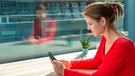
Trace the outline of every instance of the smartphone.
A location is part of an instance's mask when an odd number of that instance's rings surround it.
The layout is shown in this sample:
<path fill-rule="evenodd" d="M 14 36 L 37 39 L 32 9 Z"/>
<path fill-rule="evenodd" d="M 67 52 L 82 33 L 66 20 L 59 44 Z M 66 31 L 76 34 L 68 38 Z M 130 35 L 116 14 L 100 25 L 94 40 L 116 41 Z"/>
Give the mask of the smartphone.
<path fill-rule="evenodd" d="M 51 52 L 48 52 L 48 56 L 53 60 L 57 60 L 56 59 Z"/>

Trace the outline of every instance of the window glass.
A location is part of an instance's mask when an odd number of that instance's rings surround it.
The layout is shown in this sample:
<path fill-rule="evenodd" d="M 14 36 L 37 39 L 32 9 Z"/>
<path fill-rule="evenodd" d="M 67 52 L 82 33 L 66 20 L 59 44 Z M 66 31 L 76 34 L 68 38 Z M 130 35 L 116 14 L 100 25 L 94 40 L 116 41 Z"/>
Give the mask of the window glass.
<path fill-rule="evenodd" d="M 37 0 L 32 1 L 28 1 L 22 0 L 24 1 L 16 0 L 2 0 L 0 3 L 0 11 L 1 9 L 0 16 L 0 63 L 14 62 L 17 61 L 31 59 L 43 57 L 47 56 L 48 51 L 51 51 L 53 54 L 57 55 L 74 52 L 78 52 L 81 51 L 81 46 L 80 39 L 84 38 L 90 38 L 90 43 L 91 45 L 89 49 L 96 49 L 97 46 L 101 37 L 94 37 L 92 33 L 90 33 L 92 32 L 87 30 L 87 25 L 83 16 L 81 13 L 86 5 L 90 3 L 91 2 L 86 0 L 70 1 L 72 0 L 66 1 L 51 1 L 41 2 L 43 3 L 47 3 L 46 7 L 47 9 L 47 13 L 49 14 L 44 14 L 44 13 L 36 15 L 35 12 L 35 6 L 41 1 Z M 47 20 L 37 20 L 35 21 L 40 21 L 40 27 L 43 27 L 42 31 L 38 34 L 35 36 L 39 35 L 41 39 L 45 37 L 48 38 L 43 40 L 37 41 L 41 43 L 34 43 L 34 44 L 28 41 L 28 39 L 33 39 L 31 38 L 35 37 L 33 29 L 34 29 L 34 21 L 37 16 L 39 17 L 43 15 L 48 17 Z M 120 31 L 123 31 L 123 18 L 117 22 L 119 26 L 118 27 Z M 49 26 L 47 25 L 57 25 L 55 26 Z M 49 35 L 50 36 L 52 37 L 50 39 Z M 42 32 L 42 36 L 40 35 Z M 48 26 L 43 26 L 46 25 Z M 43 33 L 46 32 L 48 33 Z"/>

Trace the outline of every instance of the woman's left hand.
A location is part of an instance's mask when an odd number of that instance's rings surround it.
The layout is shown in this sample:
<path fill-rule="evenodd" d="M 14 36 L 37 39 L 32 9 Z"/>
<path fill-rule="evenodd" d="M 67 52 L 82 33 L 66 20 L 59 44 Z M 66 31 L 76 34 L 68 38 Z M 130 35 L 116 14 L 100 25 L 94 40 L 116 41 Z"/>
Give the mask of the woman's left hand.
<path fill-rule="evenodd" d="M 38 40 L 36 39 L 29 39 L 30 43 L 35 44 L 39 44 Z"/>
<path fill-rule="evenodd" d="M 51 63 L 53 64 L 53 68 L 56 73 L 60 75 L 64 75 L 64 69 L 66 68 L 64 64 L 61 62 L 57 60 L 53 60 L 53 62 L 50 58 Z"/>

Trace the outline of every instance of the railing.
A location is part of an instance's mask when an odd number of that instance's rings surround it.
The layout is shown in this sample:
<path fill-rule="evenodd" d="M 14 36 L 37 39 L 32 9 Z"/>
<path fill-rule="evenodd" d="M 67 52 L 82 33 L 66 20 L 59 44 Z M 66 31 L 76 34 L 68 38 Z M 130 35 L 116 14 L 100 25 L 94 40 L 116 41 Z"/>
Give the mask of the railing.
<path fill-rule="evenodd" d="M 0 28 L 1 26 L 0 31 L 1 31 L 0 36 L 1 38 L 0 39 L 16 38 L 27 37 L 30 33 L 31 35 L 33 24 L 33 22 L 36 15 L 34 14 L 31 14 L 27 15 L 8 15 L 0 16 L 0 24 L 1 24 Z M 58 36 L 65 34 L 67 34 L 67 32 L 70 33 L 74 31 L 78 31 L 78 34 L 81 34 L 83 29 L 87 29 L 83 26 L 86 25 L 85 19 L 84 18 L 81 13 L 59 13 L 57 14 L 48 14 L 49 17 L 52 17 L 56 19 L 57 23 L 57 36 L 60 35 Z"/>
<path fill-rule="evenodd" d="M 34 14 L 30 14 L 26 15 L 8 15 L 0 16 L 0 24 L 11 24 L 14 23 L 12 24 L 17 23 L 32 23 L 34 18 L 36 15 Z M 56 18 L 57 21 L 66 21 L 79 20 L 84 20 L 84 19 L 81 13 L 59 13 L 57 14 L 48 14 L 49 17 L 53 17 Z"/>

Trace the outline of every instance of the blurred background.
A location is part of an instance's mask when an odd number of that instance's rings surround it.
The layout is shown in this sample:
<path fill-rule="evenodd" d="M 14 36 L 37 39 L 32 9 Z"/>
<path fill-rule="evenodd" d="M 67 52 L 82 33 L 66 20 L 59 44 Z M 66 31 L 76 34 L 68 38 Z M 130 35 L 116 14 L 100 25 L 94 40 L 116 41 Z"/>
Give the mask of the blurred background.
<path fill-rule="evenodd" d="M 104 0 L 0 0 L 0 64 L 25 60 L 39 58 L 48 56 L 47 55 L 48 51 L 50 51 L 55 55 L 65 54 L 66 53 L 77 52 L 81 51 L 81 45 L 79 41 L 82 37 L 89 37 L 91 42 L 91 46 L 90 46 L 89 50 L 94 49 L 96 49 L 99 43 L 99 41 L 101 37 L 94 37 L 90 30 L 89 32 L 86 27 L 87 25 L 83 16 L 81 13 L 83 12 L 84 7 L 93 2 L 100 1 L 106 1 Z M 25 43 L 24 39 L 28 38 L 28 37 L 31 33 L 33 29 L 33 21 L 35 17 L 34 10 L 35 5 L 39 3 L 47 3 L 47 8 L 49 12 L 48 16 L 52 18 L 55 18 L 57 22 L 57 28 L 55 36 L 52 40 L 41 44 L 29 44 Z M 124 22 L 124 18 L 119 18 L 117 22 L 118 27 L 119 31 L 124 32 L 127 36 L 127 30 L 125 29 Z M 122 0 L 110 0 L 111 1 L 115 1 L 119 3 L 122 7 L 124 10 L 124 1 Z"/>

